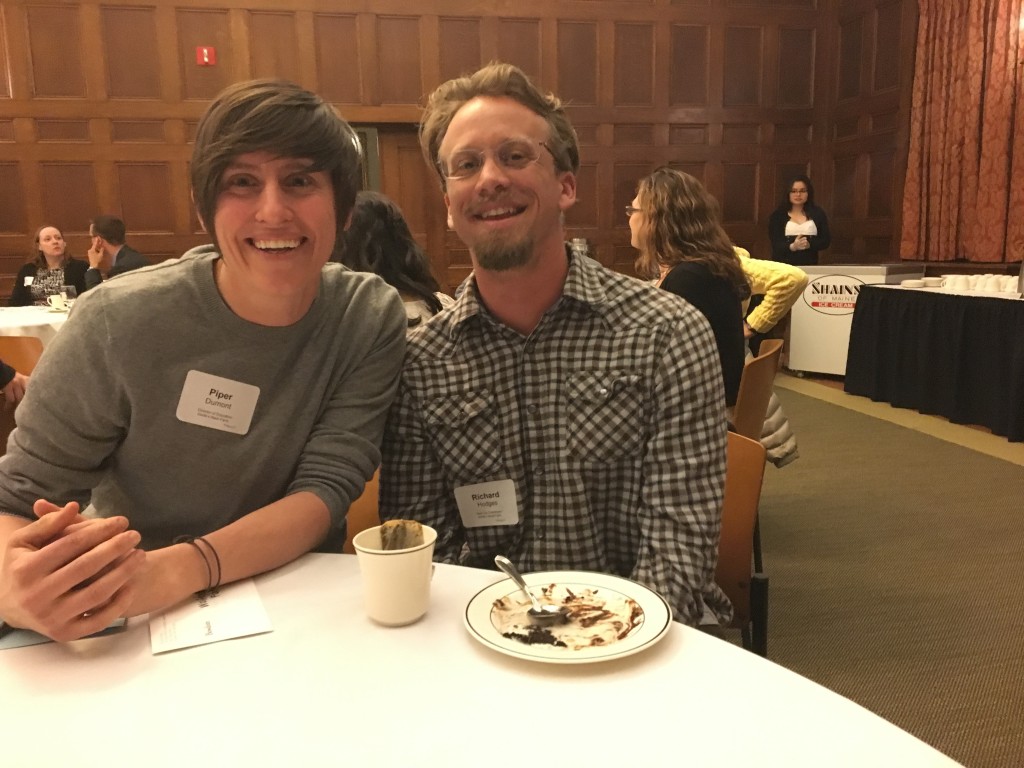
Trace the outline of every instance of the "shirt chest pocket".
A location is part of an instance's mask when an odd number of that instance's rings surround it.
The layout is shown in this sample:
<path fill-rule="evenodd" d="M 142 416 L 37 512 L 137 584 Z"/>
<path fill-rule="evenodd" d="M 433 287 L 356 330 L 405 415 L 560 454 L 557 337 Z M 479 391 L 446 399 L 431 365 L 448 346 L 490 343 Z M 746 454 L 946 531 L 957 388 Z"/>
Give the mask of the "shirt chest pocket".
<path fill-rule="evenodd" d="M 451 478 L 462 482 L 484 480 L 501 471 L 504 465 L 499 420 L 493 394 L 488 391 L 475 391 L 434 398 L 424 404 L 424 419 L 432 437 L 437 457 Z"/>
<path fill-rule="evenodd" d="M 637 374 L 622 372 L 604 372 L 582 371 L 570 375 L 566 381 L 567 419 L 566 425 L 568 446 L 572 455 L 589 462 L 610 463 L 636 452 L 641 446 L 645 429 L 641 377 Z"/>

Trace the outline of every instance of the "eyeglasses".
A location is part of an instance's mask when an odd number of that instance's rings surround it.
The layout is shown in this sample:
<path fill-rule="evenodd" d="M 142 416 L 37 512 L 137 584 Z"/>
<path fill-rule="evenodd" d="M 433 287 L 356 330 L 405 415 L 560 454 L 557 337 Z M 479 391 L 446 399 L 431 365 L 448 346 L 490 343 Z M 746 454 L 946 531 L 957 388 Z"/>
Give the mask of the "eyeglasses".
<path fill-rule="evenodd" d="M 631 217 L 633 214 L 641 212 L 641 209 L 628 204 L 625 208 L 625 212 L 627 217 Z"/>
<path fill-rule="evenodd" d="M 519 171 L 539 161 L 541 156 L 540 147 L 544 148 L 554 157 L 554 153 L 545 143 L 518 139 L 511 139 L 502 143 L 492 150 L 463 149 L 456 152 L 444 163 L 439 161 L 439 166 L 445 178 L 451 180 L 465 180 L 473 177 L 483 168 L 486 155 L 490 154 L 505 171 Z"/>
<path fill-rule="evenodd" d="M 808 190 L 806 189 L 791 189 L 790 192 L 792 194 L 808 194 Z"/>

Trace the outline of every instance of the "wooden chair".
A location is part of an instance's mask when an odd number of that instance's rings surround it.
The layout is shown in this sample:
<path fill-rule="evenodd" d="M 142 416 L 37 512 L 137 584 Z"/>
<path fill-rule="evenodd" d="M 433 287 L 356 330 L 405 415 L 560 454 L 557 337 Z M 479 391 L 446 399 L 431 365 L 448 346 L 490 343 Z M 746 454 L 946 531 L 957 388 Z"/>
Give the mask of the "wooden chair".
<path fill-rule="evenodd" d="M 43 346 L 40 338 L 29 336 L 0 336 L 0 360 L 22 374 L 30 375 L 33 371 L 43 352 Z M 5 453 L 8 439 L 15 426 L 14 408 L 0 407 L 0 455 Z"/>
<path fill-rule="evenodd" d="M 733 431 L 754 440 L 760 440 L 772 391 L 775 376 L 780 366 L 783 339 L 766 339 L 760 346 L 758 356 L 750 359 L 745 363 L 733 416 Z M 759 522 L 755 521 L 753 540 L 755 570 L 760 572 L 763 568 Z"/>
<path fill-rule="evenodd" d="M 379 480 L 380 472 L 379 468 L 367 483 L 362 494 L 351 504 L 347 514 L 346 525 L 346 540 L 343 546 L 343 553 L 356 554 L 351 540 L 360 532 L 366 529 L 380 524 L 378 513 L 379 489 Z"/>
<path fill-rule="evenodd" d="M 739 434 L 757 441 L 761 436 L 775 377 L 780 365 L 783 339 L 767 339 L 761 344 L 758 356 L 747 360 L 744 366 L 733 417 L 733 430 Z"/>
<path fill-rule="evenodd" d="M 753 533 L 756 521 L 767 452 L 759 441 L 730 432 L 728 436 L 726 475 L 716 581 L 729 598 L 734 608 L 733 626 L 741 630 L 743 647 L 765 657 L 767 652 L 768 577 L 752 567 Z"/>
<path fill-rule="evenodd" d="M 22 374 L 30 375 L 42 354 L 43 346 L 39 338 L 31 336 L 0 336 L 0 360 Z"/>

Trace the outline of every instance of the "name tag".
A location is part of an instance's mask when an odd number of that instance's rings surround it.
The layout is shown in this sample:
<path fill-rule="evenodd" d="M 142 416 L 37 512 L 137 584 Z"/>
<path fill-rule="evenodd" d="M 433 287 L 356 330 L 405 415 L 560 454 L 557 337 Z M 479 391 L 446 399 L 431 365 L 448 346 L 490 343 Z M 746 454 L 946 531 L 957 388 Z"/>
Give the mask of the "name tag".
<path fill-rule="evenodd" d="M 260 391 L 258 387 L 194 370 L 190 370 L 187 375 L 176 411 L 176 417 L 183 422 L 241 435 L 246 434 L 249 430 Z"/>
<path fill-rule="evenodd" d="M 30 286 L 33 284 L 34 280 L 34 276 L 25 276 L 24 281 L 24 286 Z"/>
<path fill-rule="evenodd" d="M 457 487 L 453 490 L 463 525 L 467 528 L 490 526 L 513 525 L 519 522 L 519 517 L 514 482 L 510 479 Z"/>

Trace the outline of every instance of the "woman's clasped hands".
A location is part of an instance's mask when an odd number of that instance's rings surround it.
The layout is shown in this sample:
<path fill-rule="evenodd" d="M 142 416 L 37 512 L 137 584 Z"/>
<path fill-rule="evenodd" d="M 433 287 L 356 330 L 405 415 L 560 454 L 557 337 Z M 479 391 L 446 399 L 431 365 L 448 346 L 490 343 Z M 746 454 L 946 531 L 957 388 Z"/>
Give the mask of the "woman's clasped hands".
<path fill-rule="evenodd" d="M 129 529 L 126 517 L 86 519 L 79 514 L 79 506 L 75 501 L 60 507 L 40 499 L 32 508 L 39 519 L 12 532 L 0 557 L 0 615 L 12 626 L 30 629 L 58 641 L 68 641 L 98 632 L 126 613 L 134 598 L 133 578 L 145 564 L 147 553 L 137 548 L 141 534 Z"/>

